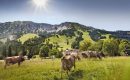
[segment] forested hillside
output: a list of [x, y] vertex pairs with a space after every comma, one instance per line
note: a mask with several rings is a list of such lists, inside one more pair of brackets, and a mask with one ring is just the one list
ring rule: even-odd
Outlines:
[[[114, 56], [118, 56], [125, 55], [126, 53], [126, 48], [129, 52], [130, 45], [129, 38], [128, 39], [129, 35], [128, 33], [127, 38], [123, 36], [124, 37], [119, 37], [116, 32], [112, 32], [98, 29], [88, 26], [85, 26], [78, 23], [67, 22], [59, 24], [60, 25], [53, 25], [41, 23], [37, 23], [25, 21], [16, 21], [14, 22], [1, 23], [0, 25], [1, 31], [1, 41], [0, 50], [1, 48], [0, 54], [1, 58], [4, 56], [11, 56], [16, 55], [20, 52], [21, 52], [26, 55], [30, 55], [32, 56], [36, 54], [38, 54], [42, 57], [48, 57], [52, 55], [56, 55], [57, 57], [61, 57], [61, 53], [63, 50], [70, 49], [78, 49], [82, 51], [91, 50], [96, 51], [100, 51], [104, 53], [105, 55]], [[117, 33], [119, 33], [122, 35], [127, 33], [122, 33], [121, 31]]]

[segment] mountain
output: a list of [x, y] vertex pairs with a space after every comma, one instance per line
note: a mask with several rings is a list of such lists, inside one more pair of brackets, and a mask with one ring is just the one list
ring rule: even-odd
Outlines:
[[24, 33], [22, 34], [29, 33], [36, 33], [45, 32], [45, 31], [49, 33], [52, 32], [54, 32], [60, 30], [67, 29], [67, 27], [64, 27], [69, 25], [67, 24], [54, 25], [43, 23], [36, 23], [29, 21], [13, 21], [15, 22], [10, 22], [0, 23], [0, 37], [2, 37], [3, 35], [3, 37], [8, 35], [11, 34], [17, 34]]
[[101, 35], [103, 35], [110, 34], [119, 38], [127, 39], [130, 40], [130, 31], [108, 31], [94, 28], [90, 26], [86, 26], [78, 23], [70, 22], [65, 22], [60, 24], [54, 25], [49, 24], [45, 23], [37, 23], [30, 21], [13, 21], [15, 22], [10, 22], [0, 23], [0, 38], [4, 38], [8, 36], [9, 35], [16, 35], [18, 36], [22, 34], [32, 33], [39, 34], [43, 34], [52, 33], [54, 32], [60, 34], [64, 34], [64, 33], [68, 35], [71, 34], [73, 34], [74, 31], [78, 31], [79, 30], [83, 31], [87, 31], [92, 39], [95, 40], [102, 38], [103, 38], [105, 37]]
[[0, 23], [0, 36], [6, 36], [10, 34], [16, 34], [20, 33], [18, 34], [23, 33], [35, 33], [39, 31], [43, 31], [49, 29], [53, 28], [52, 27], [52, 25], [43, 23], [36, 23], [29, 21], [16, 21], [12, 22]]
[[43, 23], [35, 23], [31, 21], [13, 21], [15, 22], [10, 22], [0, 23], [0, 38], [6, 37], [11, 34], [16, 34], [17, 35], [29, 33], [34, 33], [38, 34], [43, 32], [47, 32], [48, 33], [61, 31], [67, 29], [69, 29], [71, 27], [71, 23], [69, 22], [62, 23], [58, 25], [54, 25]]

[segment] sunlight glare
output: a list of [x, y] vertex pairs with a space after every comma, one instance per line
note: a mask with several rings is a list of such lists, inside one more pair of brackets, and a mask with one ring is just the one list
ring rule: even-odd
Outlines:
[[32, 0], [36, 7], [39, 8], [44, 8], [45, 9], [48, 3], [48, 0]]

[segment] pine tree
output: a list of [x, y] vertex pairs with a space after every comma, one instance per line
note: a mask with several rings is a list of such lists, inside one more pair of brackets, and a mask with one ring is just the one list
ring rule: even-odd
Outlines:
[[8, 50], [8, 57], [11, 57], [12, 56], [12, 52], [11, 45], [9, 45]]

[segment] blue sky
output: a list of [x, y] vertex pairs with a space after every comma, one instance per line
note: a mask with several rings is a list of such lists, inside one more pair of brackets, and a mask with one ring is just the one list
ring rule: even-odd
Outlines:
[[130, 0], [48, 0], [48, 5], [47, 3], [46, 9], [38, 9], [32, 2], [32, 0], [0, 0], [0, 22], [15, 21], [19, 20], [20, 21], [32, 21], [40, 23], [47, 23], [54, 24], [58, 24], [62, 22], [77, 22], [88, 26], [92, 26], [96, 28], [114, 31], [117, 30], [130, 30]]

